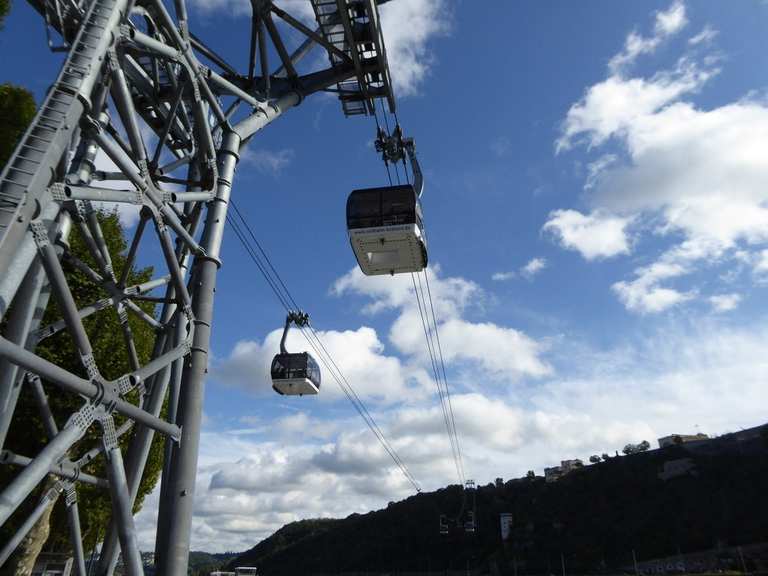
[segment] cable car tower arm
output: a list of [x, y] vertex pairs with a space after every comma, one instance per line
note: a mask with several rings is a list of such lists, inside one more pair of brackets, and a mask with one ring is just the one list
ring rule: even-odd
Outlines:
[[[33, 386], [45, 421], [46, 391], [72, 397], [72, 411], [37, 455], [17, 454], [12, 460], [20, 468], [9, 485], [0, 488], [0, 524], [4, 524], [52, 473], [73, 484], [67, 491], [68, 507], [76, 503], [78, 483], [95, 478], [79, 471], [88, 461], [71, 461], [72, 447], [107, 461], [108, 479], [96, 483], [107, 488], [114, 508], [97, 571], [100, 576], [112, 575], [120, 550], [128, 576], [143, 574], [131, 512], [155, 432], [165, 435], [166, 446], [156, 544], [157, 574], [183, 576], [187, 571], [205, 378], [213, 319], [214, 296], [225, 223], [241, 147], [275, 119], [313, 93], [324, 90], [336, 92], [346, 115], [372, 114], [378, 97], [395, 107], [375, 0], [311, 0], [318, 27], [309, 27], [268, 0], [254, 0], [248, 69], [240, 71], [190, 30], [185, 0], [175, 0], [171, 14], [161, 0], [28, 0], [62, 41], [51, 48], [69, 51], [58, 76], [0, 176], [0, 440], [0, 448], [10, 449], [6, 440], [22, 434], [27, 423], [14, 417], [21, 387]], [[141, 214], [126, 254], [110, 253], [95, 202], [107, 201]], [[123, 344], [112, 351], [124, 366], [107, 376], [114, 367], [99, 366], [88, 325], [107, 313], [116, 318]], [[77, 374], [35, 353], [38, 342], [50, 337], [64, 339], [82, 361]], [[130, 270], [144, 250], [161, 256], [166, 270], [140, 285], [130, 286]], [[83, 304], [70, 286], [62, 264], [75, 269], [100, 293], [100, 300]], [[78, 514], [69, 514], [77, 571], [83, 576], [84, 556]], [[325, 70], [301, 72], [302, 60], [313, 47], [325, 50], [329, 62]], [[138, 325], [156, 334], [150, 358], [141, 358], [133, 336]], [[112, 418], [117, 411], [128, 420], [131, 439], [124, 455]], [[297, 30], [305, 40], [289, 51], [278, 24]], [[40, 322], [51, 296], [63, 317], [47, 327]], [[73, 254], [69, 238], [78, 235], [88, 254], [88, 263]], [[97, 447], [82, 446], [87, 431], [98, 426], [101, 439]], [[23, 521], [10, 543], [20, 542], [32, 523]], [[160, 310], [147, 312], [146, 302], [156, 302]], [[102, 156], [108, 159], [109, 168], [95, 165]]]

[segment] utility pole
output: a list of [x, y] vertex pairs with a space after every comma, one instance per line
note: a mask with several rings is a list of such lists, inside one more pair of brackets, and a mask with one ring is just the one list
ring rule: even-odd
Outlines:
[[639, 576], [639, 573], [637, 560], [636, 553], [634, 549], [632, 549], [632, 553], [633, 561], [635, 576]]
[[737, 550], [739, 555], [740, 561], [742, 568], [742, 570], [745, 575], [748, 574], [748, 573], [745, 561], [743, 554], [742, 547], [738, 545]]
[[[109, 491], [113, 509], [96, 570], [98, 576], [111, 576], [121, 552], [128, 576], [144, 574], [131, 512], [155, 433], [167, 440], [155, 547], [157, 572], [166, 576], [187, 575], [204, 389], [223, 236], [241, 151], [262, 129], [318, 91], [337, 92], [345, 116], [374, 115], [377, 98], [386, 100], [392, 113], [395, 108], [376, 0], [309, 0], [318, 24], [311, 28], [270, 0], [252, 0], [249, 65], [239, 70], [190, 31], [186, 0], [174, 0], [171, 13], [162, 0], [28, 0], [67, 46], [68, 56], [34, 119], [0, 175], [0, 320], [4, 321], [0, 342], [0, 450], [9, 429], [26, 424], [13, 419], [20, 390], [29, 386], [39, 400], [43, 422], [52, 420], [42, 383], [80, 402], [60, 429], [49, 429], [49, 441], [38, 455], [9, 455], [2, 461], [22, 468], [0, 494], [0, 525], [53, 473], [66, 495], [77, 575], [86, 576], [77, 505], [77, 487], [85, 481]], [[82, 320], [110, 312], [119, 316], [125, 347], [114, 350], [131, 368], [113, 381], [103, 377]], [[96, 202], [115, 203], [141, 213], [128, 249], [125, 271], [118, 275], [98, 221]], [[56, 333], [70, 339], [82, 362], [82, 374], [75, 374], [36, 354], [36, 344]], [[106, 298], [79, 309], [62, 268], [62, 260], [76, 267]], [[166, 269], [140, 285], [126, 286], [127, 273], [144, 251], [161, 255]], [[157, 335], [152, 356], [143, 366], [138, 360], [128, 316], [149, 325]], [[78, 461], [67, 456], [93, 426], [100, 430], [101, 441]], [[302, 60], [312, 48], [326, 52], [327, 66], [302, 72]], [[72, 256], [69, 239], [78, 234], [96, 265], [92, 266]], [[51, 294], [62, 313], [62, 320], [46, 327], [40, 323]], [[107, 478], [96, 478], [80, 470], [95, 457], [107, 460]], [[159, 305], [159, 316], [147, 315], [138, 304], [149, 299]], [[10, 551], [32, 525], [26, 521], [3, 550]], [[110, 168], [95, 166], [98, 153], [108, 157]], [[127, 423], [115, 429], [113, 415], [121, 414]], [[301, 36], [299, 44], [289, 50], [287, 38]], [[116, 440], [130, 434], [127, 451]]]

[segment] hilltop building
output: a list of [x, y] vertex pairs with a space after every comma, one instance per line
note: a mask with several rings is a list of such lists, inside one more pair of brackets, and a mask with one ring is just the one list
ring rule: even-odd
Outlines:
[[702, 433], [698, 433], [694, 435], [675, 434], [663, 437], [658, 439], [659, 448], [663, 448], [686, 443], [706, 440], [710, 439], [708, 435]]
[[544, 469], [545, 478], [546, 482], [554, 482], [558, 480], [562, 477], [574, 471], [583, 467], [583, 462], [579, 459], [573, 459], [571, 460], [565, 460], [561, 461], [561, 465], [547, 468]]

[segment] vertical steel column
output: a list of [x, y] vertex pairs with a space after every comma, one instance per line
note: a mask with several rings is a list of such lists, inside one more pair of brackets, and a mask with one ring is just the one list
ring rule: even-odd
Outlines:
[[201, 244], [206, 252], [204, 256], [197, 255], [194, 260], [192, 276], [194, 321], [195, 327], [191, 356], [185, 366], [177, 421], [182, 427], [181, 442], [172, 449], [172, 463], [168, 494], [168, 507], [159, 520], [159, 526], [167, 526], [167, 544], [157, 568], [158, 573], [167, 576], [183, 576], [187, 575], [190, 539], [204, 390], [204, 380], [207, 370], [216, 276], [220, 264], [219, 257], [232, 183], [239, 156], [241, 140], [235, 132], [227, 132], [224, 137], [219, 154], [219, 177], [216, 196], [210, 204], [207, 212], [205, 229]]
[[70, 532], [70, 538], [73, 549], [73, 556], [75, 572], [78, 576], [87, 576], [85, 565], [85, 556], [82, 538], [81, 526], [76, 494], [74, 485], [70, 485], [66, 490], [66, 501], [68, 521]]
[[107, 459], [107, 468], [113, 512], [115, 516], [123, 561], [128, 576], [144, 576], [143, 565], [138, 546], [137, 536], [133, 519], [132, 510], [121, 450], [117, 442], [114, 426], [111, 416], [107, 416], [102, 421], [104, 432], [105, 455]]
[[[5, 337], [11, 342], [22, 345], [26, 343], [33, 320], [41, 290], [45, 277], [40, 262], [36, 261], [30, 268], [21, 286], [8, 320]], [[24, 378], [19, 377], [19, 368], [5, 358], [0, 358], [0, 448], [2, 448], [11, 422]]]

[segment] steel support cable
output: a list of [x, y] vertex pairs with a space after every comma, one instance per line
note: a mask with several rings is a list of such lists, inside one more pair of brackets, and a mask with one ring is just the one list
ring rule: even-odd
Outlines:
[[[377, 129], [377, 139], [382, 131], [378, 116], [378, 110], [375, 101], [374, 104], [374, 116]], [[394, 185], [393, 184], [391, 173], [389, 166], [389, 162], [385, 159], [385, 166], [387, 173], [390, 186]]]
[[[442, 349], [439, 334], [438, 323], [434, 308], [428, 276], [427, 269], [424, 273], [427, 290], [437, 346], [437, 350], [440, 362], [441, 371], [447, 399], [451, 426], [457, 449], [459, 466], [461, 470], [460, 476], [463, 485], [465, 476], [462, 455], [455, 420], [451, 397], [447, 377]], [[403, 162], [405, 179], [407, 184], [411, 184], [407, 168], [407, 163], [404, 157]], [[400, 125], [397, 112], [393, 113], [396, 125]], [[382, 111], [385, 115], [386, 122], [386, 111], [382, 106]], [[422, 290], [422, 301], [424, 299]], [[414, 290], [416, 288], [414, 282]]]
[[458, 439], [455, 424], [451, 418], [446, 395], [447, 388], [443, 373], [443, 382], [441, 385], [441, 373], [438, 367], [437, 353], [437, 347], [433, 335], [433, 329], [429, 319], [429, 312], [427, 308], [427, 300], [425, 296], [420, 276], [416, 273], [416, 279], [418, 279], [418, 290], [414, 280], [414, 290], [417, 296], [417, 301], [420, 300], [424, 309], [422, 320], [428, 347], [431, 347], [431, 353], [436, 384], [440, 398], [441, 405], [444, 415], [445, 423], [447, 432], [451, 441], [451, 448], [459, 482], [464, 484], [463, 465], [461, 459], [461, 455], [458, 446]]
[[[387, 133], [388, 136], [391, 135], [389, 122], [386, 109], [383, 103], [380, 99], [378, 101], [381, 106]], [[402, 184], [401, 183], [398, 167], [397, 163], [395, 161], [394, 167], [398, 185]], [[392, 185], [392, 182], [388, 163], [386, 163], [387, 171], [390, 176], [390, 185]], [[377, 109], [374, 103], [374, 111]], [[377, 117], [377, 125], [378, 123], [378, 115]]]
[[[405, 177], [406, 183], [410, 185], [410, 179], [408, 174], [408, 170], [407, 163], [405, 155], [404, 155], [402, 160], [403, 164], [403, 169]], [[396, 110], [393, 114], [397, 126], [401, 125], [400, 124], [399, 119]]]
[[[353, 403], [359, 406], [364, 413], [360, 415], [365, 419], [370, 420], [374, 428], [378, 431], [378, 435], [388, 444], [390, 443], [386, 438], [381, 430], [351, 384], [347, 380], [343, 373], [336, 363], [312, 326], [310, 324], [309, 329], [312, 335], [316, 340], [323, 352], [328, 358], [343, 382], [349, 390], [351, 395], [354, 399]], [[397, 454], [392, 447], [393, 457], [403, 464], [403, 467], [407, 468], [398, 454]], [[315, 348], [318, 354], [322, 358], [320, 351]], [[412, 476], [408, 470], [407, 475]]]
[[253, 231], [234, 201], [230, 202], [236, 214], [246, 229], [250, 237], [264, 259], [272, 273], [272, 274], [277, 280], [294, 309], [300, 309], [288, 288], [275, 268], [266, 252], [263, 248], [253, 232]]
[[447, 378], [443, 353], [439, 335], [438, 321], [435, 313], [427, 271], [425, 269], [424, 273], [427, 290], [434, 327], [435, 334], [438, 348], [438, 352], [445, 390], [448, 403], [449, 412], [457, 447], [462, 479], [465, 479], [464, 472], [463, 459], [457, 430], [455, 420], [450, 391]]
[[426, 302], [424, 302], [424, 312], [422, 309], [423, 291], [420, 297], [416, 284], [415, 276], [411, 272], [412, 281], [426, 341], [438, 394], [443, 417], [451, 448], [452, 456], [460, 482], [463, 482], [454, 435], [449, 416], [443, 390], [440, 381], [440, 374], [435, 356], [435, 351], [428, 324], [428, 320], [425, 316], [426, 310]]
[[[409, 482], [420, 492], [421, 487], [376, 422], [323, 343], [316, 331], [310, 326], [310, 332], [300, 329], [308, 342], [369, 428], [379, 441], [387, 453]], [[278, 300], [287, 312], [291, 312], [291, 302], [297, 310], [298, 305], [253, 233], [251, 228], [233, 202], [236, 213], [266, 261], [275, 278], [269, 273], [238, 223], [232, 218], [227, 219], [235, 234], [252, 260], [256, 265], [262, 274]], [[278, 286], [282, 286], [284, 295]]]
[[419, 493], [421, 490], [420, 485], [382, 431], [338, 366], [333, 358], [327, 350], [314, 329], [310, 325], [308, 331], [302, 329], [302, 333], [334, 379], [382, 445], [386, 451], [404, 475]]

